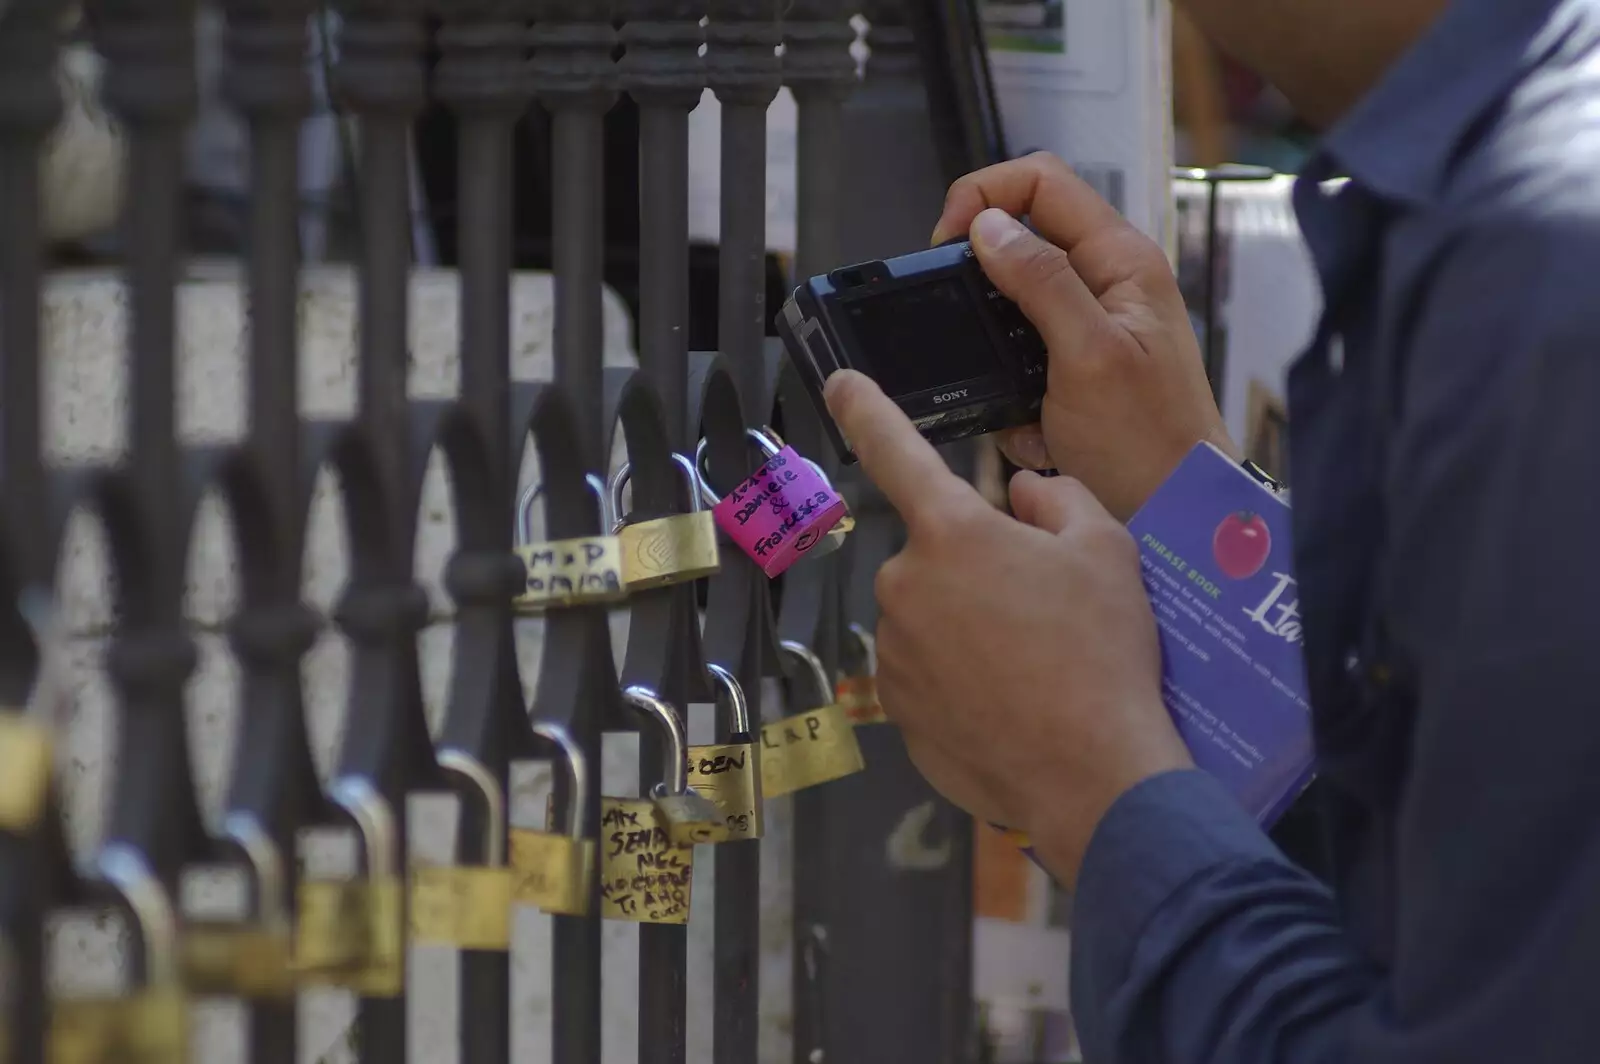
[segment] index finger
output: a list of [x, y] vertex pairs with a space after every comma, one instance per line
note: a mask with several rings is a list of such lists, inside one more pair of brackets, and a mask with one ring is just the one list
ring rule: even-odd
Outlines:
[[968, 232], [975, 217], [986, 208], [997, 207], [1016, 217], [1028, 216], [1040, 234], [1070, 254], [1076, 246], [1100, 233], [1128, 228], [1128, 223], [1117, 210], [1061, 160], [1041, 151], [993, 165], [958, 178], [949, 188], [940, 220], [931, 239], [936, 244]]
[[830, 412], [855, 453], [864, 471], [890, 502], [911, 531], [974, 501], [983, 502], [972, 486], [952, 472], [935, 449], [920, 433], [903, 411], [869, 378], [853, 370], [839, 370], [830, 375], [825, 386], [825, 396]]

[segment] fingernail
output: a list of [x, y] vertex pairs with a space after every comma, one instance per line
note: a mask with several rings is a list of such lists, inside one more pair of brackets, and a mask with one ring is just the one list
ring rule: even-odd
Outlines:
[[974, 221], [972, 231], [975, 241], [985, 249], [991, 251], [999, 250], [1022, 234], [1024, 230], [1020, 223], [999, 208], [988, 208], [977, 215]]
[[845, 385], [849, 370], [837, 370], [826, 378], [823, 389], [824, 401], [831, 407], [836, 400], [841, 390]]
[[1052, 465], [1043, 434], [1036, 432], [1020, 432], [1012, 435], [1006, 442], [1006, 450], [1013, 464], [1029, 470], [1047, 469]]

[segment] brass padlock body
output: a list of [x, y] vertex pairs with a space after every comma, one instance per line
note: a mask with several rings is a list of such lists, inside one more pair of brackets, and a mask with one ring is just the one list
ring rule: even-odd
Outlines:
[[650, 799], [602, 797], [600, 913], [606, 919], [675, 925], [687, 924], [689, 918], [694, 854], [693, 846], [674, 841], [657, 803]]
[[525, 590], [513, 600], [518, 611], [535, 613], [554, 608], [622, 602], [628, 593], [622, 579], [622, 559], [620, 542], [615, 536], [592, 536], [516, 546], [515, 550], [525, 569]]
[[53, 763], [53, 747], [48, 730], [38, 722], [12, 711], [0, 712], [0, 830], [20, 834], [29, 832], [42, 817], [47, 800]]
[[181, 1064], [188, 1060], [190, 1035], [187, 999], [177, 987], [151, 987], [127, 996], [55, 1000], [51, 1006], [46, 1058], [52, 1064]]
[[762, 838], [763, 829], [763, 792], [761, 788], [760, 749], [754, 742], [692, 746], [688, 748], [687, 775], [691, 788], [714, 803], [722, 812], [728, 832], [727, 842]]
[[697, 511], [623, 525], [617, 533], [620, 549], [623, 585], [631, 592], [688, 582], [715, 574], [720, 570], [720, 557], [715, 520], [709, 511]]
[[300, 882], [293, 968], [304, 982], [349, 988], [371, 997], [399, 996], [404, 990], [405, 965], [404, 886], [399, 877], [387, 876], [374, 879], [342, 880], [309, 880]]
[[191, 993], [261, 999], [280, 999], [292, 996], [296, 990], [292, 961], [292, 939], [287, 927], [277, 929], [209, 922], [187, 923], [182, 936], [182, 958], [185, 985]]
[[760, 761], [763, 795], [770, 799], [835, 780], [862, 771], [865, 764], [853, 724], [844, 705], [836, 704], [804, 712], [762, 727]]
[[654, 795], [652, 799], [671, 839], [677, 843], [689, 846], [720, 843], [730, 840], [731, 833], [722, 809], [706, 796], [691, 788], [680, 794]]
[[511, 916], [512, 870], [506, 867], [460, 866], [418, 866], [411, 870], [408, 913], [409, 939], [419, 944], [451, 946], [460, 949], [482, 951], [508, 951], [511, 943]]
[[548, 913], [563, 915], [587, 915], [591, 909], [595, 861], [595, 841], [530, 829], [512, 829], [510, 836], [510, 861], [512, 873], [512, 899], [515, 904], [534, 907]]

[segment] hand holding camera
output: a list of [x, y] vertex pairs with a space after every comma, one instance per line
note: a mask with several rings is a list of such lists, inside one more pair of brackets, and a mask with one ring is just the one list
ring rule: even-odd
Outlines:
[[[977, 171], [952, 185], [930, 251], [834, 271], [801, 287], [780, 316], [779, 330], [820, 408], [822, 382], [838, 368], [854, 368], [873, 378], [933, 443], [1000, 430], [1002, 447], [1013, 462], [1027, 469], [1055, 468], [1085, 483], [1116, 518], [1126, 521], [1199, 440], [1207, 440], [1237, 458], [1205, 377], [1197, 342], [1166, 255], [1060, 161], [1042, 152]], [[841, 454], [850, 460], [847, 442], [835, 435]], [[970, 244], [943, 244], [968, 233]], [[1026, 215], [1035, 233], [1014, 220]]]

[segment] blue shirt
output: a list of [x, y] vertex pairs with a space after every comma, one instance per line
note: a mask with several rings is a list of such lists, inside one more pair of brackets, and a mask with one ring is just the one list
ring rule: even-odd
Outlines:
[[1209, 777], [1189, 771], [1150, 779], [1123, 796], [1100, 823], [1085, 856], [1074, 905], [1073, 1006], [1090, 1064], [1564, 1064], [1600, 1060], [1600, 559], [1594, 545], [1600, 535], [1600, 0], [1458, 0], [1326, 139], [1296, 188], [1296, 208], [1325, 292], [1325, 313], [1314, 340], [1289, 373], [1290, 473], [1330, 888], [1289, 861]]

